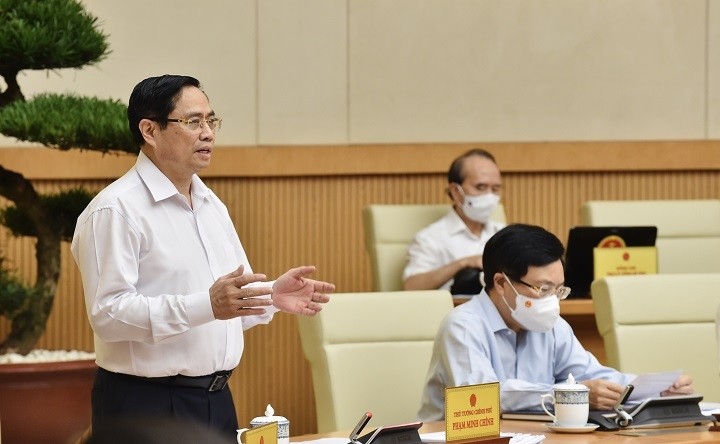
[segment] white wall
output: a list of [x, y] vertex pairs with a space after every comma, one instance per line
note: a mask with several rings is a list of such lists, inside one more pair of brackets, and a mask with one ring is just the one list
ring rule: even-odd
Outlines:
[[[224, 123], [219, 145], [316, 144], [493, 141], [700, 139], [720, 138], [720, 0], [216, 0], [205, 2], [182, 0], [84, 0], [87, 8], [101, 19], [113, 52], [102, 64], [81, 71], [27, 72], [19, 79], [26, 95], [44, 91], [72, 91], [127, 101], [131, 88], [144, 77], [166, 73], [188, 74], [199, 77]], [[11, 139], [0, 138], [0, 146], [18, 145]]]

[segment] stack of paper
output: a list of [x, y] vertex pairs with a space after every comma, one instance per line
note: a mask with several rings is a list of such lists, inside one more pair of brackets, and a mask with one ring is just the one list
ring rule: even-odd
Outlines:
[[[500, 437], [511, 437], [510, 442], [512, 444], [534, 444], [542, 442], [546, 437], [543, 435], [535, 435], [519, 433], [501, 433]], [[420, 434], [421, 440], [425, 443], [446, 443], [445, 435], [445, 431], [440, 432], [428, 433]]]
[[649, 373], [638, 375], [631, 383], [634, 387], [626, 404], [632, 405], [651, 397], [659, 397], [662, 392], [670, 388], [677, 379], [681, 376], [682, 370], [667, 372]]

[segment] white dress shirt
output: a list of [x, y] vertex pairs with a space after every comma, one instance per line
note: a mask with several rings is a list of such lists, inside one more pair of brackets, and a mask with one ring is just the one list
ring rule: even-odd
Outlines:
[[255, 325], [269, 323], [277, 309], [265, 306], [266, 315], [215, 321], [208, 290], [217, 279], [244, 265], [246, 273], [253, 273], [225, 205], [196, 175], [191, 179], [192, 208], [171, 181], [141, 152], [134, 167], [98, 194], [79, 217], [71, 247], [82, 276], [87, 311], [95, 336], [95, 349], [98, 366], [110, 371], [149, 377], [176, 375], [198, 376], [235, 368], [239, 363], [244, 347], [243, 331]]
[[549, 332], [521, 331], [518, 335], [507, 326], [488, 294], [484, 291], [454, 309], [443, 321], [436, 336], [420, 410], [418, 416], [421, 421], [433, 421], [445, 419], [444, 391], [446, 387], [464, 386], [490, 382], [500, 382], [500, 402], [502, 411], [540, 410], [541, 395], [550, 392], [554, 384], [566, 382], [570, 373], [579, 381], [602, 378], [625, 386], [634, 379], [635, 375], [622, 373], [614, 369], [601, 365], [593, 355], [584, 349], [565, 320], [560, 317]]
[[[490, 220], [485, 224], [480, 236], [474, 235], [453, 208], [447, 215], [419, 231], [408, 248], [408, 262], [403, 273], [403, 281], [411, 276], [435, 270], [452, 262], [469, 256], [482, 255], [486, 244], [490, 237], [506, 225]], [[450, 279], [439, 288], [449, 290], [454, 280]]]

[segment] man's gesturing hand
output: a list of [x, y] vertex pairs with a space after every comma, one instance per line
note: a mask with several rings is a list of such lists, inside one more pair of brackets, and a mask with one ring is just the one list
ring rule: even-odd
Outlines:
[[288, 271], [277, 279], [273, 286], [273, 295], [272, 297], [274, 306], [280, 310], [288, 313], [312, 316], [323, 309], [321, 304], [329, 302], [330, 297], [326, 294], [334, 291], [335, 287], [333, 284], [325, 282], [313, 280], [305, 277], [315, 271], [315, 266], [301, 266]]
[[241, 265], [238, 269], [218, 279], [209, 289], [211, 305], [216, 319], [225, 320], [240, 316], [261, 315], [265, 313], [264, 307], [272, 305], [272, 300], [268, 298], [257, 298], [257, 296], [268, 295], [272, 293], [272, 288], [257, 286], [241, 288], [245, 285], [266, 280], [266, 276], [262, 274], [243, 274], [245, 267]]

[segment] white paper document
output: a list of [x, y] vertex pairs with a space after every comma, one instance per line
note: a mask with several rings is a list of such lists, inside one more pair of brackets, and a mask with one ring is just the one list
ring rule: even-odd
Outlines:
[[634, 388], [630, 395], [627, 403], [631, 404], [640, 402], [648, 398], [655, 397], [659, 397], [660, 393], [670, 388], [673, 384], [682, 374], [682, 370], [675, 371], [643, 374], [639, 375], [630, 383]]
[[703, 414], [708, 415], [720, 414], [720, 403], [716, 402], [709, 402], [701, 401], [699, 404], [702, 412]]
[[308, 444], [349, 444], [349, 439], [347, 438], [322, 438], [318, 439], [302, 441], [298, 441]]
[[[542, 442], [546, 437], [543, 435], [535, 435], [519, 433], [501, 433], [500, 437], [510, 437], [510, 444], [534, 444]], [[420, 437], [423, 443], [444, 443], [446, 442], [444, 430], [439, 432], [427, 433], [420, 434]]]
[[[511, 437], [510, 442], [512, 444], [534, 444], [541, 443], [545, 437], [544, 435], [534, 435], [518, 433], [501, 433], [501, 436], [506, 437]], [[445, 443], [445, 431], [439, 431], [441, 432], [427, 433], [420, 434], [421, 440], [425, 443]], [[322, 438], [317, 440], [301, 441], [306, 444], [348, 444], [348, 438]]]

